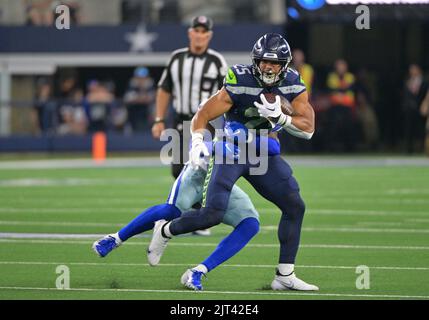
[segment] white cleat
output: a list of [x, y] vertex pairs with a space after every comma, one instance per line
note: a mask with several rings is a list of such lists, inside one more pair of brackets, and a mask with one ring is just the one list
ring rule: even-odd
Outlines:
[[316, 286], [311, 284], [309, 284], [300, 279], [296, 277], [295, 273], [290, 274], [292, 275], [285, 276], [281, 275], [277, 269], [276, 271], [276, 275], [274, 279], [271, 284], [271, 288], [274, 290], [286, 290], [309, 291], [317, 291], [320, 289]]
[[160, 220], [155, 223], [153, 234], [151, 241], [147, 250], [147, 255], [148, 261], [151, 266], [155, 266], [158, 265], [165, 249], [170, 238], [163, 237], [161, 231], [162, 227], [166, 222], [166, 220]]
[[181, 279], [180, 281], [182, 285], [186, 285], [187, 282], [190, 277], [191, 273], [191, 269], [187, 269], [183, 275], [182, 274]]
[[200, 236], [210, 236], [211, 234], [211, 233], [210, 229], [204, 229], [202, 230], [197, 230], [192, 232], [193, 235]]
[[181, 278], [181, 282], [183, 285], [189, 289], [196, 291], [202, 291], [203, 289], [201, 282], [203, 276], [207, 276], [202, 272], [191, 269], [187, 269]]
[[94, 242], [92, 247], [93, 249], [99, 257], [103, 257], [107, 256], [110, 252], [122, 244], [122, 242], [119, 238], [117, 234], [109, 234], [98, 240]]

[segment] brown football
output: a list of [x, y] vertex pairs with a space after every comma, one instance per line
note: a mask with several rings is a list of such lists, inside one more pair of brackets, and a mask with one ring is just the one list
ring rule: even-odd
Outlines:
[[[284, 96], [280, 96], [281, 100], [281, 108], [283, 113], [287, 115], [291, 116], [295, 115], [295, 112], [291, 104]], [[276, 96], [275, 94], [271, 93], [264, 93], [264, 95], [268, 102], [271, 103], [275, 102]]]

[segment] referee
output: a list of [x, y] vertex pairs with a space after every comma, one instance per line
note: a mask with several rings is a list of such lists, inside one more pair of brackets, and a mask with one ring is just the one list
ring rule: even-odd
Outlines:
[[184, 165], [183, 152], [183, 121], [191, 120], [201, 103], [207, 99], [221, 88], [227, 69], [227, 65], [223, 56], [215, 50], [209, 49], [209, 44], [213, 34], [212, 30], [213, 24], [212, 20], [205, 16], [198, 16], [192, 19], [191, 25], [188, 30], [189, 46], [173, 52], [167, 66], [164, 70], [158, 85], [156, 97], [156, 117], [152, 129], [153, 138], [159, 139], [163, 130], [165, 129], [165, 118], [171, 97], [173, 100], [173, 106], [175, 110], [174, 126], [179, 132], [181, 137], [180, 156], [180, 164], [172, 163], [172, 175], [177, 179]]

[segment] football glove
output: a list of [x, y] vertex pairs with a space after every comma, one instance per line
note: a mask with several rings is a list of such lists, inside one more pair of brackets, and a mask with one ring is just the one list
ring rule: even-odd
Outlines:
[[203, 140], [203, 134], [199, 133], [193, 133], [192, 136], [192, 141], [189, 159], [191, 167], [195, 170], [199, 168], [206, 170], [207, 166], [207, 162], [206, 157], [210, 156], [209, 155], [209, 152]]
[[291, 117], [283, 113], [281, 109], [281, 100], [280, 96], [276, 95], [275, 102], [271, 103], [268, 102], [263, 94], [261, 94], [260, 97], [262, 103], [255, 101], [254, 104], [257, 109], [260, 116], [266, 118], [270, 123], [273, 128], [277, 125], [282, 126], [282, 127], [287, 126], [291, 123], [292, 119]]

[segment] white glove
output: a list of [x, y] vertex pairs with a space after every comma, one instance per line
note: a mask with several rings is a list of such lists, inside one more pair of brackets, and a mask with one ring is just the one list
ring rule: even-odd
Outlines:
[[206, 170], [207, 164], [206, 158], [204, 158], [209, 156], [209, 154], [208, 149], [204, 143], [203, 138], [203, 134], [199, 133], [193, 133], [192, 136], [192, 142], [191, 149], [189, 155], [189, 159], [191, 167], [195, 170], [199, 168]]
[[255, 101], [254, 104], [257, 108], [260, 116], [266, 118], [271, 124], [274, 129], [277, 124], [281, 126], [286, 125], [291, 123], [291, 117], [284, 114], [281, 109], [281, 101], [280, 96], [276, 95], [275, 102], [271, 103], [268, 102], [263, 93], [260, 96], [262, 103]]

